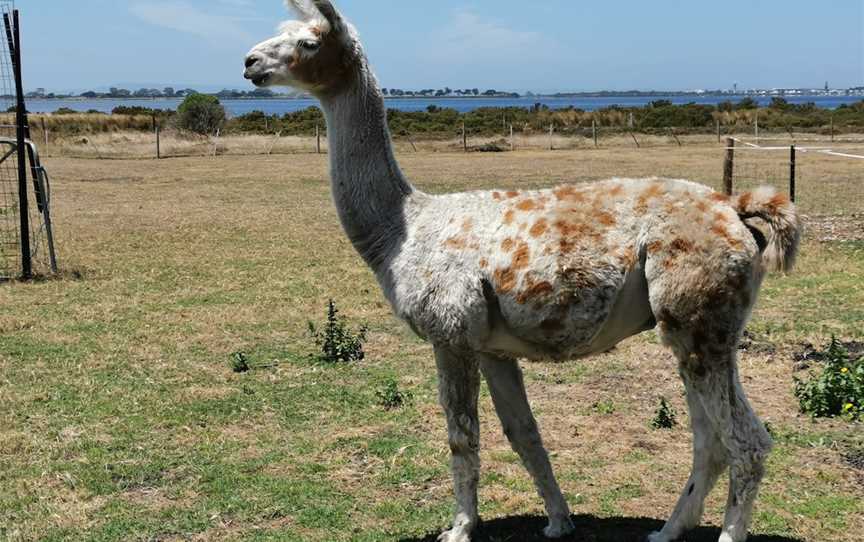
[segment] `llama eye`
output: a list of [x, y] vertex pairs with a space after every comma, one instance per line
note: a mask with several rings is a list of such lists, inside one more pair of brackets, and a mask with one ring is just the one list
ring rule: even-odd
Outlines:
[[304, 49], [310, 51], [315, 51], [319, 49], [320, 45], [318, 42], [304, 40], [299, 42], [299, 46]]

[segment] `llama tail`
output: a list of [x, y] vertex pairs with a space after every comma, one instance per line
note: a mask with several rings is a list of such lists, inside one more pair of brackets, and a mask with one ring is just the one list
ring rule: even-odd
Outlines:
[[[769, 271], [790, 271], [794, 265], [801, 237], [802, 227], [794, 204], [785, 195], [778, 193], [773, 187], [763, 186], [751, 192], [741, 194], [733, 204], [745, 225], [754, 233], [763, 255], [763, 262]], [[753, 219], [761, 219], [761, 225], [758, 221]]]

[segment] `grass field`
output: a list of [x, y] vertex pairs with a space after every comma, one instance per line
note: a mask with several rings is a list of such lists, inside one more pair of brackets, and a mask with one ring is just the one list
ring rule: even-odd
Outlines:
[[[342, 235], [329, 195], [324, 155], [299, 154], [156, 160], [96, 160], [53, 156], [44, 160], [54, 179], [55, 225], [63, 278], [0, 287], [0, 540], [202, 540], [371, 540], [430, 541], [448, 524], [452, 503], [444, 421], [437, 405], [431, 349], [392, 317], [371, 275]], [[863, 427], [836, 420], [813, 421], [799, 414], [792, 390], [794, 355], [806, 341], [821, 345], [833, 335], [864, 341], [864, 242], [806, 240], [796, 273], [767, 280], [752, 322], [750, 347], [741, 353], [741, 376], [757, 411], [769, 421], [777, 441], [755, 514], [753, 541], [853, 542], [864, 532], [864, 473], [843, 458], [864, 454]], [[525, 367], [528, 390], [561, 483], [581, 530], [573, 540], [638, 541], [667, 517], [689, 472], [690, 440], [683, 393], [672, 358], [650, 331], [599, 357], [570, 364], [530, 364]], [[717, 187], [722, 170], [722, 150], [706, 142], [678, 148], [527, 151], [491, 155], [438, 152], [399, 153], [404, 170], [424, 191], [437, 192], [487, 187], [538, 186], [619, 175], [688, 177]], [[485, 521], [477, 540], [540, 540], [542, 506], [525, 471], [503, 437], [486, 390], [481, 391], [481, 512]], [[356, 365], [330, 368], [309, 359], [315, 348], [306, 333], [307, 321], [323, 322], [330, 297], [354, 325], [370, 325], [367, 359]], [[802, 164], [802, 207], [862, 213], [855, 197], [826, 196], [820, 181], [843, 178], [860, 191], [860, 165], [809, 154]], [[414, 396], [404, 408], [387, 410], [377, 404], [376, 392], [392, 381]], [[648, 426], [662, 394], [678, 412], [679, 426], [666, 432]], [[726, 491], [718, 487], [707, 504], [706, 525], [718, 525]], [[254, 369], [242, 375], [230, 370], [231, 353], [246, 352]], [[719, 530], [705, 527], [687, 541], [715, 541]], [[779, 164], [752, 168], [770, 174]]]

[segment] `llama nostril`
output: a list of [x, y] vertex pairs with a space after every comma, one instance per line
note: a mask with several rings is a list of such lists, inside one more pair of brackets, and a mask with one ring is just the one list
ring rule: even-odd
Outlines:
[[259, 60], [259, 58], [255, 56], [250, 56], [246, 58], [245, 65], [246, 68], [249, 68], [255, 65]]

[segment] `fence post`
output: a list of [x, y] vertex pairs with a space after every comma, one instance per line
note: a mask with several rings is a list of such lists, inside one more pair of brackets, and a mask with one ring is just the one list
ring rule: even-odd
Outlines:
[[155, 128], [156, 148], [156, 156], [157, 160], [162, 158], [161, 157], [160, 132], [160, 128], [158, 124], [157, 124]]
[[467, 139], [467, 135], [466, 128], [464, 120], [462, 123], [462, 134], [463, 152], [468, 152]]
[[320, 129], [320, 125], [316, 123], [315, 131], [316, 135], [316, 152], [317, 154], [321, 154], [321, 146]]
[[724, 164], [723, 183], [724, 194], [731, 196], [733, 192], [734, 157], [735, 140], [731, 137], [727, 139], [727, 146]]
[[515, 150], [514, 137], [514, 132], [513, 125], [511, 122], [510, 127], [510, 148], [511, 152]]
[[46, 148], [48, 145], [48, 133], [46, 129], [45, 123], [45, 119], [44, 115], [43, 115], [40, 120], [41, 120], [41, 126]]
[[760, 135], [759, 132], [759, 117], [758, 110], [755, 117], [755, 128], [754, 126], [756, 143], [758, 144]]
[[554, 123], [551, 123], [549, 129], [549, 151], [554, 150], [553, 135], [554, 137]]
[[721, 127], [720, 120], [716, 118], [716, 132], [718, 144], [722, 142], [721, 135]]
[[[830, 119], [831, 135], [831, 140], [833, 143], [835, 139], [834, 124], [834, 119], [833, 114]], [[43, 122], [44, 124], [44, 120], [43, 118]]]
[[634, 141], [634, 142], [637, 147], [637, 148], [641, 148], [641, 146], [639, 143], [637, 138], [636, 137], [634, 132], [628, 130], [629, 133]]
[[598, 136], [597, 132], [596, 119], [592, 119], [592, 132], [594, 144], [595, 148], [598, 147]]
[[794, 144], [790, 148], [790, 171], [789, 192], [790, 200], [795, 203], [796, 195], [796, 148]]

